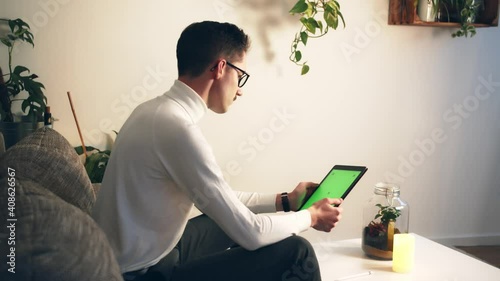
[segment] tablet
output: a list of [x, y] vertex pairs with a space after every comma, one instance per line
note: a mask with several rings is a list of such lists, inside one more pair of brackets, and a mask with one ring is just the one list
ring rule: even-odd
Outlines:
[[304, 201], [303, 205], [298, 210], [303, 210], [309, 208], [316, 202], [324, 198], [340, 198], [344, 199], [354, 187], [367, 170], [367, 167], [362, 166], [335, 165], [321, 182], [317, 189], [307, 198]]

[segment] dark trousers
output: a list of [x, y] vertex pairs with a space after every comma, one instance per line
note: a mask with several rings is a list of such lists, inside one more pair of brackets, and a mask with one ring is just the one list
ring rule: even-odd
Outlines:
[[206, 280], [223, 281], [302, 281], [308, 280], [315, 281], [321, 280], [318, 262], [311, 244], [303, 238], [298, 236], [293, 236], [271, 245], [252, 251], [246, 250], [238, 246], [207, 216], [203, 215], [192, 219], [188, 222], [183, 236], [174, 250], [157, 264], [148, 269], [146, 274], [135, 279], [140, 281], [151, 280], [186, 281]]

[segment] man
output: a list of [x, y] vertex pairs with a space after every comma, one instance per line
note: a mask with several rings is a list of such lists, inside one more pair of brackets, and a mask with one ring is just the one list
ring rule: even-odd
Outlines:
[[[340, 219], [342, 210], [331, 205], [341, 203], [341, 199], [325, 199], [306, 210], [279, 215], [267, 214], [279, 211], [297, 211], [305, 197], [317, 184], [302, 182], [289, 194], [265, 194], [234, 192], [226, 182], [211, 150], [197, 124], [208, 109], [218, 113], [225, 113], [236, 98], [242, 95], [241, 89], [249, 77], [246, 71], [246, 53], [250, 45], [248, 37], [241, 29], [229, 23], [201, 22], [187, 26], [178, 40], [177, 53], [179, 78], [168, 92], [137, 107], [120, 130], [103, 180], [102, 187], [92, 215], [107, 235], [122, 271], [125, 280], [154, 280], [198, 280], [320, 280], [320, 273], [314, 250], [306, 240], [296, 235], [312, 226], [316, 229], [329, 232]], [[194, 204], [204, 215], [187, 220]]]

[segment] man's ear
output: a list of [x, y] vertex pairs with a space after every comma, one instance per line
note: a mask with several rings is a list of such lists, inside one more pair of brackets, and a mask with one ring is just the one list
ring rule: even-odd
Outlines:
[[215, 79], [219, 79], [221, 78], [224, 71], [224, 69], [226, 65], [226, 61], [223, 59], [221, 59], [211, 70], [213, 73]]

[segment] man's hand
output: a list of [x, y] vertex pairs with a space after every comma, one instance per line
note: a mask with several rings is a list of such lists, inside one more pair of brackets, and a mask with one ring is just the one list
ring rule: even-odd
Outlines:
[[311, 207], [307, 209], [311, 214], [311, 227], [317, 230], [326, 232], [330, 232], [336, 225], [340, 221], [341, 217], [342, 209], [341, 207], [335, 207], [331, 205], [339, 205], [342, 203], [342, 199], [336, 199], [326, 198], [314, 203]]
[[311, 182], [300, 182], [292, 192], [288, 194], [289, 197], [290, 207], [292, 211], [297, 211], [304, 202], [304, 199], [309, 197], [317, 188], [319, 184]]

